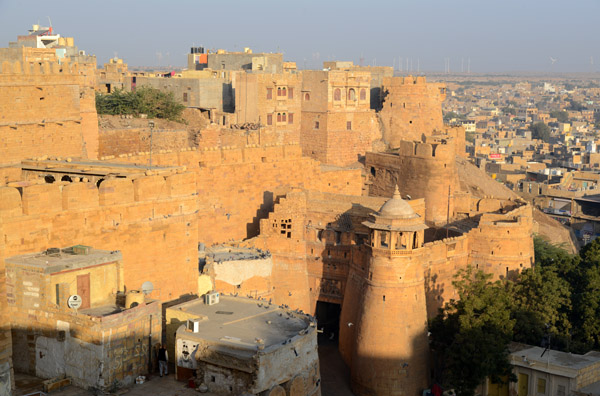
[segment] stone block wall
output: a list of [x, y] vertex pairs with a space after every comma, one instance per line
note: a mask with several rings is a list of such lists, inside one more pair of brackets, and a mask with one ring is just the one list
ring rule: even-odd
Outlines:
[[532, 266], [534, 262], [533, 233], [533, 218], [532, 207], [527, 204], [519, 207], [507, 213], [486, 213], [481, 216], [478, 227], [468, 232], [469, 246], [469, 264], [485, 272], [493, 274], [495, 278], [508, 278], [524, 269]]
[[82, 100], [80, 98], [80, 86], [81, 82], [78, 65], [61, 65], [57, 63], [27, 64], [3, 62], [0, 77], [0, 144], [0, 150], [3, 154], [0, 160], [1, 164], [16, 163], [23, 159], [41, 155], [70, 156], [83, 156]]
[[421, 140], [423, 135], [428, 136], [432, 135], [434, 131], [443, 131], [444, 127], [441, 104], [445, 99], [445, 85], [437, 83], [427, 83], [425, 77], [404, 76], [406, 77], [383, 77], [383, 109], [379, 112], [383, 125], [383, 139], [393, 148], [399, 147], [401, 140]]
[[86, 388], [91, 387], [110, 387], [116, 380], [121, 386], [132, 384], [138, 375], [147, 374], [154, 359], [154, 347], [161, 339], [162, 331], [161, 306], [160, 302], [148, 302], [122, 312], [100, 317], [79, 314], [49, 306], [40, 309], [30, 306], [21, 306], [15, 305], [10, 307], [14, 352], [13, 359], [16, 370], [43, 378], [52, 378], [62, 375], [70, 377], [75, 385]]
[[[361, 196], [363, 184], [360, 169], [322, 169], [320, 164], [312, 159], [301, 156], [301, 151], [299, 145], [269, 145], [242, 148], [218, 147], [201, 150], [190, 150], [169, 152], [163, 151], [153, 155], [153, 163], [159, 165], [171, 165], [186, 166], [189, 171], [194, 171], [198, 181], [197, 188], [198, 198], [198, 241], [209, 245], [252, 237], [259, 233], [259, 219], [267, 217], [277, 199], [296, 187], [328, 192], [336, 192]], [[146, 153], [122, 156], [115, 160], [137, 163], [147, 163], [148, 157]]]
[[[0, 238], [0, 296], [3, 296], [0, 299], [0, 395], [5, 396], [10, 396], [14, 385], [14, 378], [12, 358], [12, 342], [10, 322], [11, 315], [8, 310], [6, 295], [5, 256], [4, 238]], [[3, 230], [3, 225], [0, 217], [0, 235]], [[0, 203], [4, 200], [0, 197]]]
[[433, 223], [445, 223], [454, 212], [454, 202], [453, 195], [459, 185], [455, 159], [455, 148], [453, 140], [449, 139], [443, 143], [423, 143], [402, 141], [396, 154], [376, 153], [367, 153], [366, 160], [366, 168], [370, 175], [371, 184], [369, 191], [370, 195], [391, 197], [396, 184], [403, 196], [410, 195], [411, 198], [425, 198], [426, 220]]
[[121, 250], [123, 254], [123, 269], [125, 286], [128, 290], [139, 289], [144, 281], [151, 280], [155, 286], [154, 296], [163, 300], [169, 300], [197, 290], [197, 248], [198, 226], [195, 176], [192, 172], [163, 176], [151, 175], [135, 179], [106, 179], [98, 187], [91, 183], [73, 183], [61, 182], [49, 184], [22, 183], [21, 187], [0, 187], [0, 194], [3, 198], [0, 213], [0, 220], [3, 224], [2, 237], [5, 242], [4, 255], [10, 256], [44, 250], [50, 247], [84, 244], [107, 250]]
[[187, 130], [153, 130], [151, 139], [151, 132], [149, 128], [132, 128], [130, 129], [119, 129], [101, 130], [99, 133], [99, 141], [98, 154], [100, 157], [107, 156], [116, 156], [136, 152], [149, 152], [151, 147], [153, 152], [164, 150], [175, 150], [189, 147], [188, 136]]

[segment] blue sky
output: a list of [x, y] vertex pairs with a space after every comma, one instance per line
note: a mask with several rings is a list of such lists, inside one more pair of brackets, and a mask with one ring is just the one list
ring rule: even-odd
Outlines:
[[[283, 52], [286, 60], [296, 61], [299, 67], [319, 68], [325, 59], [351, 60], [358, 64], [362, 56], [364, 64], [397, 66], [401, 57], [404, 70], [407, 58], [412, 60], [412, 67], [416, 72], [417, 64], [422, 72], [444, 70], [444, 58], [450, 58], [450, 71], [466, 71], [469, 59], [472, 72], [550, 71], [563, 72], [579, 72], [600, 71], [600, 0], [545, 1], [533, 0], [454, 0], [421, 0], [391, 1], [323, 0], [319, 1], [261, 0], [171, 0], [165, 1], [143, 0], [56, 0], [50, 1], [0, 0], [0, 45], [5, 46], [36, 23], [47, 25], [49, 15], [55, 31], [64, 36], [73, 36], [79, 48], [97, 56], [100, 65], [116, 54], [131, 65], [163, 66], [167, 65], [184, 66], [189, 48], [193, 45], [216, 49], [240, 50], [247, 46], [258, 52]], [[558, 60], [551, 66], [550, 57]]]

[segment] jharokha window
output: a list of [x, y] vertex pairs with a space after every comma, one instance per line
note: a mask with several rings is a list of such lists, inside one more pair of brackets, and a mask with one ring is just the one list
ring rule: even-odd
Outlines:
[[336, 101], [340, 101], [341, 99], [341, 90], [338, 88], [337, 87], [334, 91], [334, 100]]
[[363, 89], [361, 89], [360, 94], [360, 100], [362, 101], [366, 100], [366, 91], [363, 87]]
[[356, 99], [356, 94], [354, 89], [352, 88], [350, 88], [348, 92], [348, 100], [353, 101], [357, 100]]

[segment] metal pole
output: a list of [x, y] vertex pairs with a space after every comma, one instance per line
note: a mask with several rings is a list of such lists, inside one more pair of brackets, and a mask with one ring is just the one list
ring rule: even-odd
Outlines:
[[155, 122], [151, 121], [149, 123], [151, 134], [150, 146], [149, 165], [152, 166], [152, 159], [153, 141], [153, 135], [154, 123]]

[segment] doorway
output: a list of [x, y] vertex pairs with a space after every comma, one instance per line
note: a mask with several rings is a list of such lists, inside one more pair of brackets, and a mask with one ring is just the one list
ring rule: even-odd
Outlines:
[[341, 309], [341, 305], [339, 304], [320, 301], [317, 301], [316, 313], [317, 325], [318, 329], [320, 329], [324, 332], [318, 334], [318, 343], [322, 344], [326, 343], [338, 345], [339, 333], [339, 324]]

